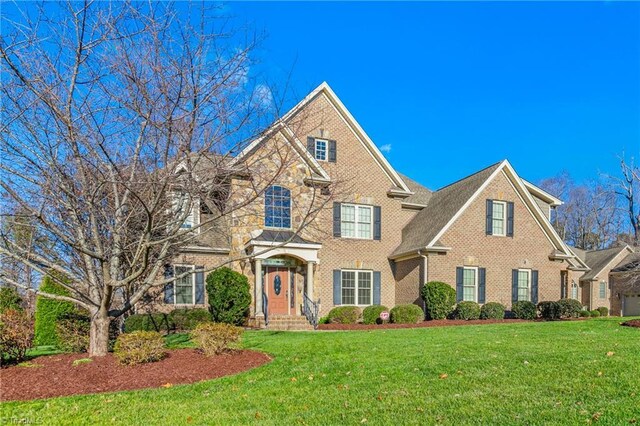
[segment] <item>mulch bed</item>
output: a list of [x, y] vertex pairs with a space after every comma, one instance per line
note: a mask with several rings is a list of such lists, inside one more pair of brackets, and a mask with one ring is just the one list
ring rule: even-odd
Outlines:
[[28, 366], [16, 366], [0, 369], [0, 401], [27, 400], [83, 394], [163, 387], [171, 387], [172, 385], [192, 383], [239, 373], [262, 365], [272, 360], [269, 356], [260, 352], [244, 350], [212, 357], [207, 357], [193, 349], [169, 350], [167, 357], [158, 362], [129, 366], [120, 365], [112, 354], [102, 357], [95, 357], [92, 362], [73, 365], [73, 361], [87, 357], [87, 354], [63, 354], [39, 357], [29, 362]]
[[500, 323], [504, 324], [508, 324], [520, 322], [531, 322], [527, 320], [515, 319], [489, 319], [487, 320], [435, 320], [425, 321], [415, 324], [321, 324], [317, 327], [321, 330], [362, 330], [395, 329], [414, 328], [433, 327], [454, 326], [469, 325], [492, 324]]
[[638, 319], [634, 320], [631, 320], [621, 323], [621, 325], [626, 326], [640, 328], [640, 320]]

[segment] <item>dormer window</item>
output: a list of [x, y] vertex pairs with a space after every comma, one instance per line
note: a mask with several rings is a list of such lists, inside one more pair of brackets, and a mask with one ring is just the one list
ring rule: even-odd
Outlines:
[[199, 222], [199, 214], [200, 206], [198, 200], [190, 198], [187, 194], [181, 193], [176, 193], [173, 200], [174, 212], [177, 220], [181, 221], [180, 225], [180, 229], [185, 230], [190, 230], [196, 227]]

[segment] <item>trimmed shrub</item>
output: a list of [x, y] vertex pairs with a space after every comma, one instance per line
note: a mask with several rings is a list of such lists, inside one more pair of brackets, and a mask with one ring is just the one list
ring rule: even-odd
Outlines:
[[590, 311], [591, 317], [600, 317], [601, 315], [600, 311], [596, 309]]
[[211, 322], [212, 318], [210, 312], [202, 308], [195, 308], [191, 309], [187, 308], [180, 308], [172, 311], [169, 315], [170, 319], [176, 330], [188, 331], [194, 329], [199, 324], [205, 322]]
[[122, 334], [117, 338], [114, 348], [114, 354], [121, 364], [132, 365], [158, 361], [162, 359], [166, 354], [165, 350], [164, 339], [160, 333], [153, 331], [134, 331], [134, 332]]
[[432, 281], [425, 284], [421, 290], [421, 296], [425, 303], [427, 318], [433, 320], [445, 319], [454, 309], [456, 302], [456, 292], [454, 288], [443, 282]]
[[579, 312], [583, 309], [582, 304], [578, 300], [572, 299], [562, 299], [557, 302], [560, 307], [560, 316], [563, 318], [575, 318], [579, 316]]
[[[38, 296], [36, 301], [35, 322], [35, 345], [50, 345], [59, 346], [59, 342], [56, 330], [56, 324], [58, 320], [66, 315], [74, 313], [76, 309], [74, 304], [71, 302], [52, 299], [41, 296]], [[45, 276], [40, 286], [40, 291], [57, 295], [68, 296], [69, 292], [63, 287], [57, 283], [49, 276]]]
[[318, 324], [329, 324], [329, 317], [327, 316], [322, 316], [324, 317], [320, 317], [318, 321]]
[[513, 303], [511, 311], [514, 317], [518, 319], [532, 320], [536, 318], [536, 306], [532, 302], [528, 301], [518, 301]]
[[0, 314], [4, 313], [8, 309], [19, 311], [23, 311], [22, 305], [23, 301], [21, 297], [16, 288], [12, 287], [0, 287]]
[[1, 364], [21, 362], [25, 357], [27, 350], [32, 347], [34, 332], [34, 323], [25, 312], [13, 309], [8, 309], [0, 314], [0, 354]]
[[405, 304], [401, 305], [398, 305], [391, 309], [390, 314], [390, 318], [392, 323], [403, 324], [413, 324], [418, 323], [424, 319], [424, 314], [423, 310], [419, 306], [412, 304]]
[[89, 316], [77, 313], [73, 313], [64, 315], [57, 323], [56, 328], [59, 343], [59, 347], [62, 351], [75, 353], [87, 351], [89, 346], [90, 322]]
[[199, 323], [191, 333], [191, 339], [202, 352], [207, 356], [217, 355], [230, 350], [236, 349], [240, 341], [243, 332], [243, 328], [229, 324], [208, 322], [210, 323]]
[[556, 320], [561, 318], [561, 307], [558, 302], [550, 301], [543, 301], [537, 304], [537, 308], [539, 312], [541, 317], [546, 320]]
[[479, 304], [475, 302], [471, 301], [465, 301], [458, 303], [455, 312], [455, 318], [463, 320], [476, 320], [480, 318], [481, 308]]
[[483, 319], [504, 319], [506, 307], [498, 302], [490, 302], [485, 304], [481, 307], [480, 318]]
[[136, 331], [145, 331], [168, 332], [175, 330], [175, 325], [171, 319], [170, 315], [161, 313], [148, 313], [144, 314], [133, 314], [126, 318], [124, 324], [124, 332], [129, 333]]
[[591, 317], [591, 315], [590, 311], [586, 310], [582, 310], [579, 312], [579, 316], [584, 318], [589, 317]]
[[330, 323], [347, 324], [353, 324], [357, 323], [361, 316], [361, 312], [359, 308], [355, 306], [340, 306], [334, 308], [329, 312], [327, 316]]
[[384, 321], [380, 318], [380, 314], [385, 311], [389, 311], [387, 307], [382, 305], [372, 305], [365, 308], [362, 313], [363, 323], [366, 324], [381, 324], [388, 321]]
[[609, 309], [606, 307], [598, 307], [597, 309], [602, 317], [607, 317], [609, 314]]
[[250, 286], [247, 277], [226, 267], [221, 267], [210, 273], [206, 279], [206, 288], [213, 321], [237, 325], [244, 325], [248, 317], [251, 301]]

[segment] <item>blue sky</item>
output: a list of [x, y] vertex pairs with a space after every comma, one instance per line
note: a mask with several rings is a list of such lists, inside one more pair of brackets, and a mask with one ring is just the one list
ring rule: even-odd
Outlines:
[[640, 3], [606, 2], [426, 3], [226, 3], [225, 10], [238, 19], [236, 23], [253, 25], [268, 34], [258, 54], [261, 61], [255, 72], [279, 86], [290, 76], [287, 107], [323, 81], [327, 81], [378, 146], [391, 146], [386, 155], [396, 169], [434, 189], [507, 157], [523, 177], [534, 182], [566, 170], [580, 182], [594, 177], [599, 173], [617, 173], [619, 153], [640, 157]]

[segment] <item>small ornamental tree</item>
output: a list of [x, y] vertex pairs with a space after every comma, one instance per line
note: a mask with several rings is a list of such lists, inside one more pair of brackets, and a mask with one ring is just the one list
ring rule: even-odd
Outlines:
[[[76, 308], [72, 302], [59, 300], [38, 296], [36, 301], [35, 322], [35, 345], [51, 345], [58, 346], [59, 342], [56, 329], [57, 322], [64, 317], [75, 312]], [[69, 292], [59, 284], [57, 283], [48, 275], [43, 278], [39, 290], [46, 293], [63, 296], [68, 296]]]
[[425, 284], [421, 290], [421, 296], [425, 302], [427, 318], [431, 320], [444, 319], [452, 312], [456, 303], [456, 291], [448, 283], [432, 281]]
[[249, 309], [251, 301], [250, 286], [247, 277], [226, 267], [221, 267], [210, 273], [207, 277], [206, 282], [210, 311], [212, 315], [213, 321], [226, 323], [236, 325], [244, 325], [249, 314]]

